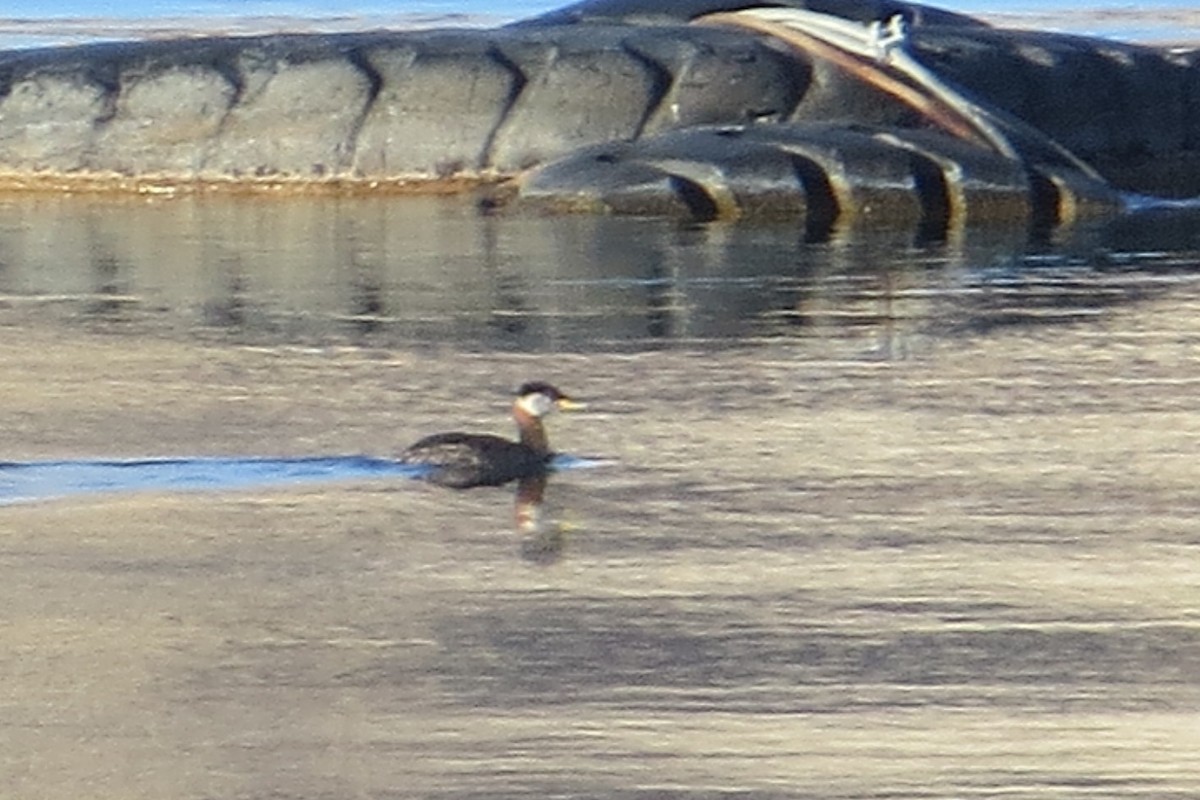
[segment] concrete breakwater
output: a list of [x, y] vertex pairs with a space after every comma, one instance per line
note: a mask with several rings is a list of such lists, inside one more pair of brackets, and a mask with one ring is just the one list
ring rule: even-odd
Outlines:
[[1002, 153], [950, 131], [932, 114], [894, 92], [892, 68], [799, 49], [777, 37], [732, 26], [695, 25], [692, 21], [725, 9], [717, 2], [675, 4], [668, 13], [648, 3], [623, 4], [600, 0], [501, 28], [212, 38], [103, 44], [0, 53], [0, 184], [7, 188], [178, 190], [214, 187], [357, 191], [458, 191], [482, 185], [502, 188], [488, 202], [533, 201], [544, 207], [692, 217], [802, 216], [815, 237], [845, 217], [865, 215], [941, 231], [968, 221], [1025, 218], [1048, 225], [1119, 207], [1117, 191], [1188, 195], [1200, 192], [1200, 51], [1159, 49], [1063, 35], [991, 28], [967, 17], [913, 5], [845, 3], [837, 8], [850, 21], [905, 17], [904, 51], [988, 112], [1020, 127], [1013, 153]]

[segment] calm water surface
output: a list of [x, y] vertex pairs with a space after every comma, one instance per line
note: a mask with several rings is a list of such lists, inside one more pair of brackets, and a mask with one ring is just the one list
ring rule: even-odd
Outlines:
[[508, 389], [527, 377], [549, 378], [592, 403], [589, 412], [551, 420], [556, 446], [605, 463], [551, 476], [536, 531], [515, 531], [512, 489], [448, 492], [389, 475], [183, 492], [154, 482], [0, 507], [0, 787], [11, 797], [473, 798], [1190, 797], [1200, 794], [1200, 566], [1197, 345], [1200, 341], [1200, 219], [1182, 210], [1045, 236], [1018, 229], [973, 230], [945, 243], [921, 243], [908, 231], [851, 230], [829, 242], [809, 243], [794, 225], [688, 227], [660, 221], [479, 215], [468, 202], [408, 199], [32, 197], [0, 200], [0, 448], [22, 464], [143, 458], [386, 458], [420, 434], [454, 427], [504, 432]]
[[594, 217], [487, 216], [463, 200], [419, 198], [123, 198], [32, 195], [0, 200], [0, 297], [11, 311], [77, 324], [90, 321], [114, 331], [154, 330], [243, 342], [425, 347], [445, 344], [458, 348], [509, 351], [641, 350], [700, 343], [709, 348], [799, 339], [831, 355], [894, 357], [941, 337], [1011, 324], [1052, 324], [1097, 317], [1194, 282], [1200, 239], [1200, 209], [1165, 210], [1053, 233], [1031, 232], [1019, 226], [962, 231], [947, 242], [923, 242], [908, 229], [890, 230], [869, 222], [844, 230], [827, 242], [809, 242], [796, 224], [691, 226], [655, 220]]

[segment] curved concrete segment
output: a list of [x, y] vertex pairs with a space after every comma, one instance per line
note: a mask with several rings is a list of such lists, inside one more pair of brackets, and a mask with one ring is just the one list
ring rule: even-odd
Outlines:
[[733, 26], [755, 10], [726, 14], [720, 27], [692, 23], [748, 7], [733, 0], [595, 0], [500, 29], [278, 36], [125, 43], [0, 53], [0, 183], [12, 187], [279, 186], [442, 191], [515, 179], [518, 202], [612, 213], [678, 214], [700, 219], [800, 216], [812, 236], [857, 219], [879, 219], [940, 230], [977, 221], [1027, 219], [1044, 225], [1117, 208], [1115, 189], [1200, 194], [1200, 56], [1061, 35], [995, 30], [962, 15], [885, 0], [817, 0], [771, 4], [822, 13], [820, 19], [851, 21], [873, 47], [880, 23], [900, 25], [908, 68], [789, 36], [770, 26], [753, 31]]
[[507, 176], [579, 146], [706, 122], [784, 119], [792, 112], [804, 90], [805, 71], [762, 41], [727, 31], [599, 26], [588, 28], [347, 34], [119, 44], [0, 54], [0, 165], [9, 172], [112, 173], [192, 179], [275, 177], [289, 179], [431, 180], [457, 176], [480, 178]]
[[1119, 195], [1107, 184], [1067, 171], [1030, 167], [931, 132], [857, 128], [852, 130], [824, 125], [698, 127], [628, 143], [607, 144], [587, 148], [533, 170], [520, 184], [521, 200], [551, 210], [677, 216], [701, 221], [748, 217], [786, 217], [803, 219], [810, 240], [826, 240], [839, 228], [860, 223], [918, 226], [933, 238], [970, 222], [1025, 221], [1044, 226], [1074, 221], [1078, 217], [1119, 210]]

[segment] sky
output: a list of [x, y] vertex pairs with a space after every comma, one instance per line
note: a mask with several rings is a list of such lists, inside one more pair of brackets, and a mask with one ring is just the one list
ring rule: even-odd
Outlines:
[[[20, 12], [0, 11], [0, 17], [28, 18], [98, 16], [126, 18], [142, 18], [160, 16], [262, 15], [311, 16], [352, 14], [439, 13], [466, 13], [493, 16], [520, 16], [566, 4], [549, 0], [250, 0], [143, 0], [133, 3], [116, 0], [25, 0], [20, 5]], [[1038, 12], [1050, 9], [1128, 9], [1179, 8], [1192, 6], [1193, 0], [1088, 0], [947, 0], [930, 4], [953, 9], [978, 12]]]
[[[18, 12], [12, 4], [0, 5], [0, 49], [75, 43], [100, 38], [136, 38], [162, 18], [172, 20], [166, 29], [153, 31], [154, 36], [198, 32], [264, 33], [282, 28], [254, 24], [250, 18], [283, 18], [298, 21], [290, 30], [319, 30], [473, 24], [490, 25], [533, 15], [564, 5], [571, 0], [135, 0], [21, 0]], [[1196, 13], [1198, 0], [1067, 0], [935, 0], [928, 4], [972, 14], [1034, 15], [1029, 26], [1143, 42], [1200, 40], [1200, 14]], [[343, 18], [338, 25], [304, 26], [302, 21]], [[1071, 12], [1104, 11], [1109, 13], [1084, 17]], [[242, 24], [222, 24], [223, 20], [242, 20]], [[1161, 21], [1155, 19], [1155, 9], [1163, 10]], [[1191, 10], [1191, 15], [1179, 13], [1180, 8]]]

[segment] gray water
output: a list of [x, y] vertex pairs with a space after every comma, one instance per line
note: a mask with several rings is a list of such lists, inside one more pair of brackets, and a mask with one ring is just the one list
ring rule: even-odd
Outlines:
[[908, 228], [849, 228], [825, 242], [806, 242], [804, 229], [794, 224], [697, 226], [658, 220], [588, 216], [490, 216], [463, 200], [419, 198], [294, 198], [189, 197], [161, 200], [36, 194], [0, 201], [0, 298], [14, 312], [76, 324], [91, 321], [113, 331], [153, 330], [250, 342], [425, 347], [435, 344], [492, 351], [633, 351], [698, 343], [710, 348], [798, 338], [831, 352], [889, 357], [941, 337], [1008, 324], [1048, 324], [1086, 318], [1194, 281], [1200, 240], [1200, 209], [1166, 209], [1062, 231], [1034, 232], [1020, 226], [971, 229], [954, 234], [950, 241], [924, 242]]
[[920, 242], [911, 231], [853, 230], [815, 244], [796, 226], [693, 226], [612, 218], [482, 215], [463, 200], [190, 197], [138, 199], [28, 195], [0, 203], [0, 443], [6, 460], [28, 463], [147, 458], [388, 458], [419, 435], [452, 427], [505, 432], [509, 389], [527, 378], [548, 378], [589, 403], [589, 411], [550, 420], [554, 445], [602, 466], [551, 475], [536, 530], [515, 529], [512, 489], [452, 492], [391, 476], [181, 491], [153, 483], [0, 507], [0, 788], [9, 797], [396, 798], [1192, 797], [1200, 793], [1200, 648], [1199, 419], [1200, 243], [1196, 216], [1180, 210], [1048, 234], [1008, 228], [965, 232], [950, 242]]

